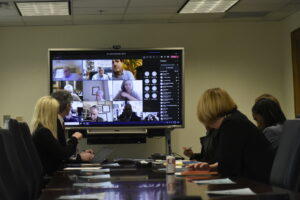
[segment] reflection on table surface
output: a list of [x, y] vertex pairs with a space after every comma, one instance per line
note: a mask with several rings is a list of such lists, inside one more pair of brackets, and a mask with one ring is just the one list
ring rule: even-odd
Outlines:
[[[76, 195], [89, 194], [104, 193], [102, 199], [108, 200], [115, 199], [125, 200], [138, 199], [148, 200], [161, 199], [173, 199], [173, 197], [182, 196], [196, 196], [200, 197], [204, 200], [211, 199], [220, 199], [224, 200], [231, 199], [235, 200], [236, 199], [246, 200], [251, 199], [285, 199], [285, 196], [277, 196], [280, 195], [289, 193], [291, 198], [289, 199], [300, 199], [300, 195], [288, 191], [283, 189], [240, 178], [236, 179], [230, 179], [236, 183], [234, 184], [206, 184], [200, 185], [193, 182], [193, 180], [198, 179], [206, 180], [220, 178], [214, 174], [210, 174], [185, 177], [178, 177], [174, 175], [167, 175], [164, 171], [153, 168], [135, 168], [134, 166], [123, 168], [122, 166], [118, 168], [111, 168], [109, 172], [105, 173], [91, 172], [82, 172], [78, 170], [66, 171], [57, 172], [43, 191], [40, 199], [45, 200], [56, 199], [63, 195]], [[206, 191], [225, 190], [238, 189], [241, 188], [249, 188], [259, 195], [231, 196], [211, 196], [207, 195]], [[99, 175], [109, 174], [111, 176], [100, 176]], [[95, 177], [97, 178], [88, 178], [88, 176]]]

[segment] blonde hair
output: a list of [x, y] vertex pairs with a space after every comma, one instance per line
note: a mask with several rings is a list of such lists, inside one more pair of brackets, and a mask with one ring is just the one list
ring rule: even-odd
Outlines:
[[207, 125], [213, 122], [219, 118], [226, 115], [226, 114], [234, 109], [237, 109], [237, 105], [226, 91], [220, 88], [213, 88], [205, 91], [200, 98], [198, 104], [197, 112], [198, 118], [203, 124]]
[[37, 101], [34, 111], [32, 120], [31, 121], [31, 127], [33, 132], [37, 129], [38, 125], [41, 125], [46, 128], [50, 130], [54, 137], [57, 138], [57, 121], [59, 105], [58, 101], [54, 98], [50, 96], [44, 96]]

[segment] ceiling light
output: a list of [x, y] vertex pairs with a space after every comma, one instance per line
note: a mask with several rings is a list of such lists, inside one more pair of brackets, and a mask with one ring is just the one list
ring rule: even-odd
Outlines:
[[18, 9], [22, 17], [23, 16], [53, 16], [70, 15], [69, 5], [69, 1], [51, 1], [47, 2], [15, 2], [16, 6]]
[[238, 2], [240, 0], [189, 0], [179, 11], [179, 13], [220, 13], [225, 12]]

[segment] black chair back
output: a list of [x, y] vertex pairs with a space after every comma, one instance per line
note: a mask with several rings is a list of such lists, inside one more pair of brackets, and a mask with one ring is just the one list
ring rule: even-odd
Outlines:
[[273, 164], [270, 179], [270, 183], [277, 186], [296, 191], [299, 190], [300, 166], [300, 120], [289, 120], [284, 123], [283, 131], [278, 148]]
[[30, 182], [27, 179], [26, 172], [22, 169], [23, 164], [20, 162], [18, 153], [17, 153], [15, 144], [13, 140], [15, 140], [11, 134], [8, 130], [0, 129], [0, 155], [1, 153], [0, 160], [0, 176], [4, 186], [4, 192], [6, 192], [5, 196], [7, 196], [9, 200], [17, 200], [21, 199], [28, 200], [32, 200], [32, 194]]
[[19, 126], [21, 131], [21, 135], [26, 146], [30, 156], [30, 160], [32, 164], [33, 168], [33, 172], [35, 172], [35, 181], [37, 184], [35, 188], [35, 196], [37, 199], [40, 195], [40, 193], [44, 183], [43, 177], [44, 173], [43, 167], [37, 151], [31, 137], [30, 130], [26, 122], [19, 122]]

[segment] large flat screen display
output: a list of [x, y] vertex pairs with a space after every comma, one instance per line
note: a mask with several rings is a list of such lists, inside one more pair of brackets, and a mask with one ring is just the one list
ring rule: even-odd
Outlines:
[[50, 92], [64, 89], [70, 92], [73, 98], [72, 108], [69, 114], [65, 119], [65, 125], [73, 127], [149, 127], [153, 128], [158, 127], [183, 127], [184, 123], [183, 108], [183, 48], [175, 48], [173, 49], [154, 49], [132, 50], [93, 50], [53, 49], [49, 50], [50, 80]]

